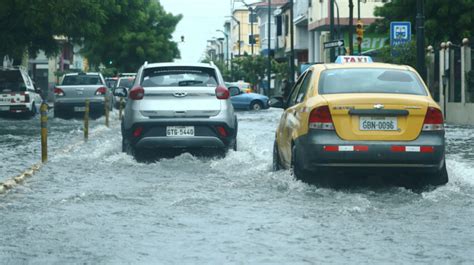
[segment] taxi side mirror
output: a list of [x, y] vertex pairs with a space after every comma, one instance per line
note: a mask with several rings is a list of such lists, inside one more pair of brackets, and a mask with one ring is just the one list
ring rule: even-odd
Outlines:
[[268, 101], [270, 107], [285, 109], [286, 107], [283, 97], [273, 97], [269, 99], [269, 103]]

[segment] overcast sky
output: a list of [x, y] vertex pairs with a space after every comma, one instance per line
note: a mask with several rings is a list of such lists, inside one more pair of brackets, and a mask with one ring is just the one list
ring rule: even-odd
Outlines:
[[[178, 25], [174, 34], [174, 41], [180, 41], [180, 36], [185, 36], [185, 43], [179, 43], [179, 48], [181, 52], [182, 61], [187, 62], [198, 62], [205, 50], [207, 45], [207, 40], [217, 37], [218, 38], [225, 36], [221, 33], [215, 31], [218, 29], [223, 30], [224, 23], [230, 14], [232, 0], [159, 0], [166, 11], [175, 14], [182, 14], [183, 18]], [[248, 0], [244, 2], [250, 3], [256, 2], [256, 0]]]

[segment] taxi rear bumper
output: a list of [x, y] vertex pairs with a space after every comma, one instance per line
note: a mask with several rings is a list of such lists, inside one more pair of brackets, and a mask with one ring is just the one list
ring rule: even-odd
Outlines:
[[309, 133], [296, 139], [295, 144], [299, 164], [306, 170], [315, 170], [323, 168], [380, 168], [413, 169], [427, 171], [436, 171], [441, 169], [444, 164], [445, 148], [444, 131], [428, 132], [422, 132], [418, 138], [412, 141], [347, 141], [342, 139], [333, 131], [311, 130]]

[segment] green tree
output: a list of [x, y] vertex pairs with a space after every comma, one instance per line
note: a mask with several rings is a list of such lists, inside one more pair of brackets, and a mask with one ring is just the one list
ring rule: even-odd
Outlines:
[[0, 59], [5, 55], [15, 58], [17, 63], [27, 49], [32, 57], [41, 49], [49, 56], [56, 54], [59, 50], [59, 46], [54, 36], [67, 37], [68, 41], [85, 45], [83, 52], [93, 65], [98, 66], [101, 62], [109, 67], [115, 67], [122, 71], [135, 71], [145, 60], [156, 61], [170, 61], [180, 55], [176, 43], [171, 41], [173, 32], [182, 16], [174, 16], [166, 12], [157, 0], [0, 0]]
[[159, 2], [142, 0], [134, 1], [120, 0], [108, 10], [107, 17], [109, 18], [104, 26], [105, 31], [100, 39], [86, 39], [83, 51], [86, 56], [92, 65], [98, 65], [105, 62], [108, 67], [116, 67], [120, 72], [136, 71], [144, 61], [157, 62], [171, 61], [175, 58], [179, 58], [179, 51], [176, 42], [172, 41], [172, 35], [176, 26], [181, 19], [181, 15], [175, 16], [165, 11]]
[[[425, 37], [428, 44], [437, 45], [443, 41], [451, 41], [458, 44], [464, 37], [472, 37], [474, 32], [474, 0], [460, 0], [454, 1], [436, 0], [425, 1]], [[389, 26], [391, 21], [412, 21], [413, 32], [416, 32], [416, 0], [393, 0], [385, 5], [375, 9], [374, 14], [383, 18], [374, 24], [374, 31], [386, 33], [389, 31]]]
[[40, 50], [44, 50], [48, 56], [57, 53], [59, 46], [53, 36], [66, 36], [70, 39], [79, 42], [85, 38], [94, 38], [99, 36], [103, 24], [107, 20], [105, 6], [112, 2], [112, 0], [93, 1], [81, 0], [0, 0], [0, 34], [1, 38], [0, 47], [0, 56], [9, 55], [14, 58], [20, 58], [25, 51], [29, 49], [30, 55], [34, 55]]

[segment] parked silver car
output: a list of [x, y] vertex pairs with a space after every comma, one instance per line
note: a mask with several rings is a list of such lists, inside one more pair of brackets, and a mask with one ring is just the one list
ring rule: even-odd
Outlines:
[[63, 76], [61, 85], [55, 87], [54, 91], [55, 95], [54, 112], [55, 117], [62, 116], [67, 114], [84, 113], [85, 109], [85, 102], [88, 98], [90, 102], [90, 112], [92, 117], [99, 117], [105, 113], [105, 99], [107, 99], [109, 103], [109, 110], [112, 106], [112, 94], [107, 87], [102, 74], [98, 73], [94, 73], [69, 73]]
[[217, 67], [212, 64], [145, 63], [139, 70], [132, 89], [128, 91], [124, 88], [116, 88], [114, 94], [123, 97], [128, 96], [125, 112], [122, 122], [122, 150], [137, 157], [148, 150], [155, 150], [172, 149], [176, 150], [187, 149], [211, 149], [224, 153], [229, 149], [237, 149], [237, 120], [230, 99], [229, 92], [225, 86], [224, 81]]

